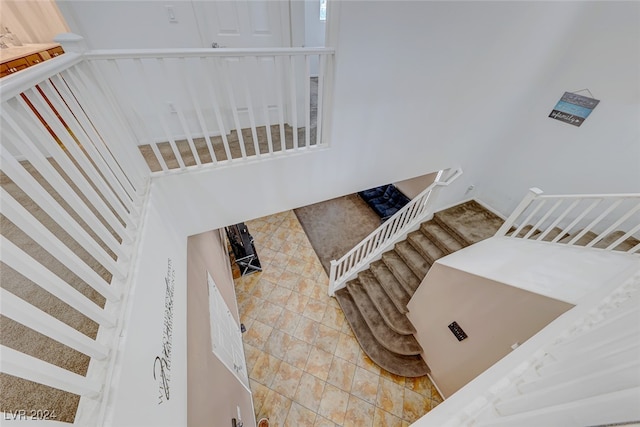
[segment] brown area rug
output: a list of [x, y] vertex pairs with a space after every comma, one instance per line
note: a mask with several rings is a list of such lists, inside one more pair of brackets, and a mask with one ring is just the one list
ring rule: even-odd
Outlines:
[[359, 243], [380, 225], [380, 217], [361, 199], [354, 194], [322, 202], [296, 209], [294, 211], [322, 264], [325, 270], [329, 274], [331, 260], [337, 260]]

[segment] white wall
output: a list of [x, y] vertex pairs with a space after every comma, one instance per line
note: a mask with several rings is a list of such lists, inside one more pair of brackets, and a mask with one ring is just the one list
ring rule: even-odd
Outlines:
[[[379, 182], [389, 182], [460, 163], [466, 173], [451, 192], [443, 193], [442, 204], [460, 199], [469, 184], [475, 184], [478, 196], [506, 214], [532, 185], [549, 192], [616, 192], [640, 190], [640, 80], [638, 74], [640, 39], [638, 20], [640, 4], [633, 2], [454, 2], [345, 1], [332, 3], [328, 41], [337, 48], [332, 144], [347, 147], [359, 166], [374, 171]], [[580, 129], [546, 117], [564, 91], [575, 91], [588, 87], [601, 102]]]
[[[304, 47], [325, 47], [325, 41], [326, 21], [320, 21], [319, 16], [320, 4], [320, 0], [304, 0], [304, 26], [305, 34]], [[312, 58], [311, 65], [311, 76], [318, 76], [318, 62], [317, 58]]]
[[[159, 1], [137, 0], [120, 1], [108, 0], [57, 0], [61, 12], [66, 20], [71, 32], [83, 36], [89, 49], [170, 48], [203, 47], [194, 10], [190, 1]], [[165, 5], [173, 6], [177, 22], [169, 23]]]
[[[137, 427], [144, 426], [170, 426], [187, 425], [187, 338], [186, 329], [187, 281], [186, 260], [187, 238], [171, 215], [171, 199], [153, 191], [147, 209], [137, 259], [135, 264], [129, 317], [125, 320], [124, 343], [119, 349], [116, 376], [109, 390], [108, 425]], [[171, 313], [172, 325], [170, 357], [163, 353], [165, 338], [165, 321], [167, 313], [166, 287], [165, 280], [168, 274], [170, 260], [175, 279]], [[163, 394], [159, 367], [154, 367], [155, 359], [159, 356], [170, 362], [170, 368], [164, 371], [168, 373], [169, 399]]]

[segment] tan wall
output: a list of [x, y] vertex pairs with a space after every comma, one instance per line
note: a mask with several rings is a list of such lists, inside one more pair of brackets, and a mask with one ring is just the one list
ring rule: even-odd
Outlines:
[[[408, 316], [417, 330], [416, 337], [424, 351], [424, 357], [431, 370], [432, 378], [445, 397], [448, 397], [511, 351], [514, 343], [522, 343], [564, 312], [573, 307], [573, 305], [435, 263], [407, 306], [410, 311]], [[455, 320], [468, 336], [464, 341], [458, 341], [447, 326]]]
[[404, 194], [408, 197], [412, 199], [433, 183], [438, 173], [436, 172], [429, 174], [420, 176], [406, 180], [394, 183], [395, 186]]
[[239, 405], [245, 427], [255, 427], [251, 394], [212, 352], [209, 319], [207, 271], [210, 273], [235, 319], [239, 319], [232, 276], [225, 242], [219, 231], [212, 231], [189, 237], [187, 245], [187, 311], [188, 409], [188, 426], [231, 426], [231, 419], [237, 416], [237, 409]]

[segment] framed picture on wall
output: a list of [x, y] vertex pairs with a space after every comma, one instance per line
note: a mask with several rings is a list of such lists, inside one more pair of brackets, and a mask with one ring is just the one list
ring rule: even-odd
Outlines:
[[597, 106], [600, 101], [596, 99], [577, 94], [578, 93], [565, 92], [548, 117], [579, 127], [589, 115], [593, 109]]

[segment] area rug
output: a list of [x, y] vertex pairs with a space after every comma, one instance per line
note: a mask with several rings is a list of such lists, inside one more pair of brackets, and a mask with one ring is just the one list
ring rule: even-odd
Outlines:
[[312, 246], [319, 258], [325, 271], [329, 274], [331, 260], [338, 260], [377, 228], [380, 224], [380, 219], [366, 203], [354, 194], [333, 199], [296, 209], [294, 211], [304, 230]]

